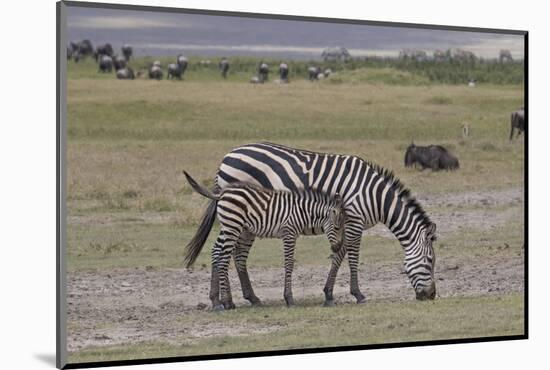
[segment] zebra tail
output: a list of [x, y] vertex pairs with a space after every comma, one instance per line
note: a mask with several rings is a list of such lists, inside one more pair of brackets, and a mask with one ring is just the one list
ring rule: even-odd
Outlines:
[[205, 187], [199, 184], [185, 171], [183, 171], [189, 183], [193, 188], [195, 191], [204, 196], [212, 200], [218, 201], [219, 197]]
[[196, 233], [186, 247], [185, 253], [184, 262], [187, 268], [191, 267], [194, 263], [199, 255], [206, 241], [211, 230], [216, 217], [217, 200], [211, 200], [203, 216], [200, 224], [198, 229]]
[[217, 201], [220, 198], [207, 189], [196, 182], [185, 170], [184, 173], [188, 181], [195, 191], [208, 198], [211, 200], [204, 214], [203, 214], [201, 222], [196, 233], [186, 247], [185, 252], [184, 262], [187, 268], [191, 267], [198, 257], [206, 241], [211, 230], [216, 217]]

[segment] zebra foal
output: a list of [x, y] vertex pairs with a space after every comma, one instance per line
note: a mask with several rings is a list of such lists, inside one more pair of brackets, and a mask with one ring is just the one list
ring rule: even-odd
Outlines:
[[[242, 183], [234, 183], [215, 194], [196, 182], [188, 173], [184, 171], [186, 178], [196, 192], [216, 202], [216, 212], [220, 225], [220, 232], [212, 252], [212, 277], [210, 297], [212, 301], [213, 309], [234, 309], [228, 278], [228, 268], [230, 257], [233, 252], [237, 271], [246, 270], [246, 260], [251, 243], [247, 248], [238, 249], [239, 241], [253, 237], [282, 239], [284, 248], [284, 267], [285, 271], [284, 298], [288, 306], [294, 305], [292, 290], [292, 275], [294, 264], [294, 250], [298, 235], [325, 232], [334, 253], [338, 253], [343, 245], [345, 216], [341, 197], [337, 194], [333, 196], [321, 192], [308, 190], [298, 191], [278, 191], [265, 189], [254, 185]], [[252, 289], [243, 284], [243, 295], [253, 303], [260, 303], [256, 297], [249, 297]]]

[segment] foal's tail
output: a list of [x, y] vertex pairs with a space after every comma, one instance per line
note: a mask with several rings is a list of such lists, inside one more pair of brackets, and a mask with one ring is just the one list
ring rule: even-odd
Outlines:
[[205, 187], [199, 184], [185, 171], [183, 171], [185, 175], [187, 180], [194, 190], [200, 194], [210, 199], [215, 201], [219, 200], [219, 196], [216, 195]]
[[204, 214], [203, 214], [201, 222], [196, 233], [186, 247], [184, 261], [187, 268], [193, 265], [201, 251], [206, 241], [211, 230], [216, 217], [216, 208], [219, 197], [203, 186], [197, 183], [189, 174], [184, 171], [184, 173], [188, 181], [195, 191], [211, 200]]

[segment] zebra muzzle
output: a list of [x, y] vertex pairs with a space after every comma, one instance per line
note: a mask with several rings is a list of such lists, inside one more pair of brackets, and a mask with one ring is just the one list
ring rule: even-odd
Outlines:
[[432, 281], [431, 285], [428, 287], [423, 288], [420, 290], [416, 292], [416, 299], [419, 300], [432, 300], [435, 298], [436, 294], [436, 287], [434, 282]]

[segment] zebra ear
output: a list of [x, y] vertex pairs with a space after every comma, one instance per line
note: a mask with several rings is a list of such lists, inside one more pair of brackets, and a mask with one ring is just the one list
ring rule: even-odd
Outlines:
[[435, 223], [431, 223], [429, 224], [426, 230], [427, 239], [428, 238], [433, 241], [434, 241], [437, 239], [436, 232], [436, 225]]
[[337, 204], [341, 207], [343, 206], [343, 200], [339, 193], [336, 193], [334, 197], [335, 200]]

